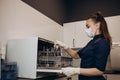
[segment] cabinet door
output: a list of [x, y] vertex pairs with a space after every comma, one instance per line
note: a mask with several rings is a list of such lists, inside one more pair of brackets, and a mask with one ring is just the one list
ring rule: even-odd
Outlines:
[[65, 25], [64, 23], [64, 28], [63, 32], [64, 36], [64, 43], [68, 45], [68, 46], [72, 48], [76, 45], [74, 45], [75, 35], [75, 24], [71, 23], [66, 23]]
[[76, 24], [75, 33], [75, 47], [78, 47], [76, 48], [80, 47], [84, 47], [88, 42], [89, 40], [90, 42], [90, 39], [86, 34], [84, 29], [86, 28], [85, 24], [86, 25], [85, 21], [80, 21], [75, 23]]
[[107, 80], [120, 80], [120, 74], [110, 74], [108, 75], [107, 76]]
[[84, 47], [88, 42], [88, 40], [89, 42], [91, 38], [90, 38], [86, 35], [85, 30], [84, 30], [86, 26], [84, 25], [86, 25], [85, 21], [80, 21], [78, 22], [68, 23], [64, 24], [64, 32], [63, 30], [64, 34], [64, 42], [70, 46], [71, 48], [75, 48]]

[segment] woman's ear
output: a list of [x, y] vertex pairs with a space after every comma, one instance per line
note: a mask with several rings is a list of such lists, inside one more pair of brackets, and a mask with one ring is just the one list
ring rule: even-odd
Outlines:
[[100, 29], [100, 22], [97, 22], [96, 25], [97, 29]]

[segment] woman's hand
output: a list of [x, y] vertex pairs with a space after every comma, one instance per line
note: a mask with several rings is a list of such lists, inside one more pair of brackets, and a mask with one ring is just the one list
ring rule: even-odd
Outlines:
[[56, 40], [55, 45], [57, 45], [65, 49], [68, 54], [72, 57], [76, 59], [80, 58], [76, 51], [75, 51], [70, 48], [64, 43], [60, 41]]
[[55, 46], [56, 45], [57, 45], [65, 49], [65, 51], [68, 47], [66, 44], [60, 41], [56, 40]]
[[65, 67], [67, 68], [62, 68], [62, 73], [64, 73], [67, 77], [71, 77], [70, 76], [78, 74], [78, 75], [91, 76], [101, 76], [105, 73], [101, 71], [96, 68], [79, 68], [69, 67]]
[[72, 76], [73, 75], [77, 75], [78, 74], [79, 76], [80, 72], [80, 68], [68, 67], [64, 68], [62, 68], [62, 73], [63, 73], [68, 77]]

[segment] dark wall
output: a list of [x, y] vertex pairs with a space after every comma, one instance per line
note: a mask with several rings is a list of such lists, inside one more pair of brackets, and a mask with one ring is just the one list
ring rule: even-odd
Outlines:
[[88, 15], [97, 11], [101, 11], [105, 17], [110, 16], [120, 15], [120, 0], [21, 0], [23, 1], [29, 5], [42, 13], [55, 21], [60, 24], [63, 25], [63, 23], [71, 22], [76, 21], [78, 21], [86, 19]]

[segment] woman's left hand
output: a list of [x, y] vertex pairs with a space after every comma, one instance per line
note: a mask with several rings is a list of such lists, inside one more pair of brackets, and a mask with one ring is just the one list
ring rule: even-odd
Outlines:
[[67, 76], [69, 77], [76, 74], [80, 74], [80, 68], [68, 67], [64, 68], [62, 68], [62, 72]]

